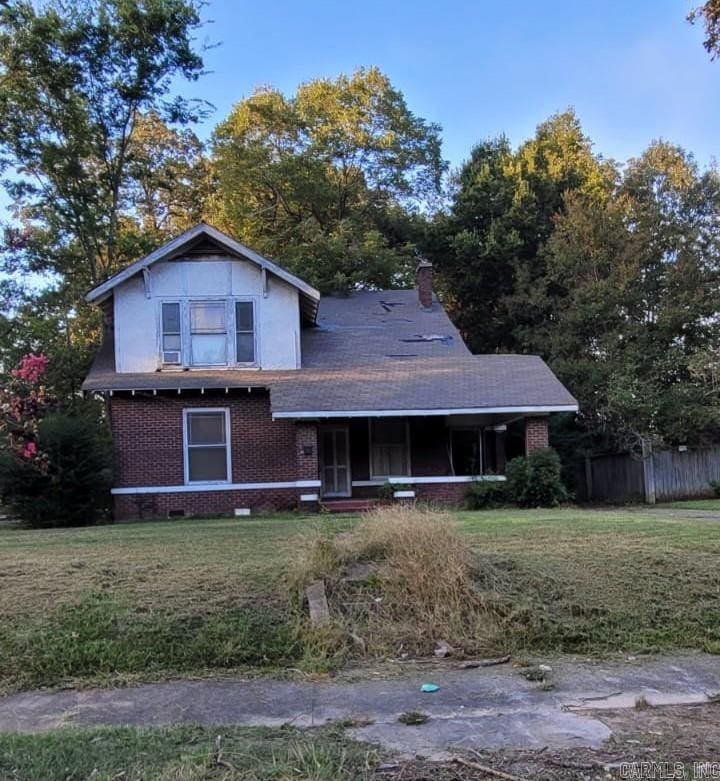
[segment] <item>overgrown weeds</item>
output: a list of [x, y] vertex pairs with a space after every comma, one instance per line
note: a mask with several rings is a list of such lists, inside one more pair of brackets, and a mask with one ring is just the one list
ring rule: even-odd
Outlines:
[[0, 631], [0, 678], [17, 686], [55, 685], [71, 679], [95, 676], [141, 673], [170, 673], [249, 666], [282, 666], [295, 661], [302, 656], [301, 638], [294, 617], [279, 607], [268, 604], [239, 607], [219, 613], [180, 616], [156, 612], [144, 615], [136, 615], [108, 595], [97, 594], [89, 596], [77, 605], [62, 608], [41, 624], [22, 627], [4, 626]]
[[[479, 572], [479, 560], [467, 543], [454, 518], [449, 512], [396, 506], [379, 508], [365, 515], [352, 530], [337, 535], [319, 534], [308, 546], [294, 575], [294, 584], [300, 595], [305, 584], [317, 578], [325, 580], [332, 612], [340, 626], [345, 628], [344, 640], [372, 655], [395, 653], [428, 654], [438, 640], [442, 639], [468, 652], [496, 648], [500, 642], [501, 616], [491, 588], [480, 588], [479, 584], [489, 585], [493, 579], [492, 571]], [[365, 579], [346, 576], [367, 564]]]

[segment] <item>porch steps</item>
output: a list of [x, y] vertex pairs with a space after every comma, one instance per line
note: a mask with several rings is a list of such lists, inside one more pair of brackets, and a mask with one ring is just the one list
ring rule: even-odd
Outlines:
[[379, 503], [374, 499], [327, 499], [320, 502], [320, 506], [321, 510], [329, 513], [348, 513], [365, 512], [373, 509]]

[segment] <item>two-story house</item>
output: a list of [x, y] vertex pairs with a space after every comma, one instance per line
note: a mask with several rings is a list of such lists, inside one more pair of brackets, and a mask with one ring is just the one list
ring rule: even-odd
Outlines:
[[325, 296], [286, 270], [208, 225], [200, 224], [91, 290], [86, 299], [102, 307], [106, 328], [105, 341], [82, 388], [107, 396], [116, 457], [114, 504], [116, 518], [237, 513], [378, 497], [378, 488], [390, 480], [422, 499], [461, 501], [471, 480], [502, 479], [506, 457], [548, 446], [548, 414], [577, 410], [577, 403], [538, 356], [471, 354], [432, 291], [432, 266], [420, 263], [415, 290], [357, 291], [345, 297]]

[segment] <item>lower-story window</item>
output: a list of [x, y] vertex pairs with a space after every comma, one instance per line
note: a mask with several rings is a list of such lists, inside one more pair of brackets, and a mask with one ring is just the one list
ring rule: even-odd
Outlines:
[[382, 478], [400, 476], [406, 476], [410, 475], [409, 438], [409, 431], [407, 421], [401, 418], [381, 418], [370, 421], [370, 444], [371, 478]]
[[184, 450], [185, 480], [186, 484], [203, 483], [216, 483], [229, 482], [231, 474], [229, 410], [225, 408], [212, 408], [208, 409], [184, 409]]

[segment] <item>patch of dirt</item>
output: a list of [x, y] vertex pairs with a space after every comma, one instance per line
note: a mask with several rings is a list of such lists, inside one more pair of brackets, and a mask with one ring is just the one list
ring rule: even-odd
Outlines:
[[[466, 761], [478, 763], [526, 781], [607, 781], [631, 778], [644, 779], [694, 779], [693, 767], [695, 762], [720, 763], [720, 704], [697, 706], [667, 706], [641, 710], [627, 709], [594, 711], [590, 714], [606, 723], [613, 732], [613, 737], [600, 749], [571, 749], [561, 750], [476, 752], [461, 754]], [[379, 769], [376, 775], [377, 781], [496, 781], [501, 777], [454, 762], [435, 763], [420, 760]], [[643, 767], [628, 768], [626, 763], [649, 763], [655, 764]], [[634, 768], [638, 775], [629, 775]], [[677, 774], [680, 767], [684, 775]]]

